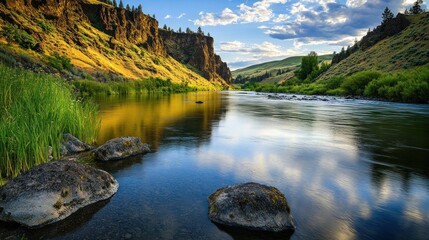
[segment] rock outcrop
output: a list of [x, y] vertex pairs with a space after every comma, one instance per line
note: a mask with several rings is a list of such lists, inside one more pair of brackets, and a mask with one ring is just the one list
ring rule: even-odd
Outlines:
[[[132, 11], [95, 1], [83, 0], [0, 0], [0, 24], [2, 19], [10, 23], [18, 25], [36, 39], [38, 44], [35, 48], [40, 52], [52, 52], [52, 46], [46, 43], [47, 33], [38, 29], [42, 24], [53, 23], [59, 35], [70, 45], [82, 52], [86, 52], [88, 47], [92, 47], [103, 56], [106, 52], [109, 58], [112, 54], [111, 49], [122, 55], [127, 55], [125, 49], [131, 49], [144, 57], [144, 51], [148, 51], [156, 56], [164, 58], [171, 56], [176, 60], [186, 65], [208, 80], [218, 84], [228, 85], [231, 80], [231, 73], [226, 64], [214, 53], [213, 38], [195, 33], [177, 33], [160, 30], [158, 21], [154, 18], [143, 13], [140, 7]], [[43, 16], [42, 20], [35, 20], [34, 26], [23, 24], [22, 19], [27, 23], [39, 18]], [[108, 39], [102, 37], [97, 31], [106, 32]], [[2, 6], [12, 11], [1, 11]], [[89, 61], [81, 57], [86, 66]], [[153, 67], [145, 70], [155, 71]], [[141, 63], [137, 68], [144, 68]]]
[[122, 137], [107, 141], [107, 142], [94, 150], [95, 160], [103, 161], [116, 160], [126, 158], [134, 155], [146, 153], [150, 151], [148, 144], [143, 144], [139, 137]]
[[179, 62], [195, 68], [205, 79], [211, 80], [219, 77], [229, 83], [231, 82], [232, 78], [231, 72], [226, 63], [222, 62], [221, 58], [214, 53], [214, 39], [211, 37], [196, 33], [177, 33], [170, 31], [160, 30], [160, 35], [163, 40], [167, 53]]
[[0, 220], [10, 222], [16, 222], [25, 226], [32, 227], [39, 227], [59, 221], [69, 216], [81, 208], [96, 202], [110, 198], [118, 190], [118, 182], [107, 172], [100, 170], [71, 161], [63, 160], [59, 160], [37, 166], [22, 174], [10, 181], [0, 188]]
[[63, 138], [64, 142], [61, 144], [60, 149], [61, 156], [67, 156], [76, 154], [87, 151], [91, 149], [91, 146], [81, 141], [72, 135], [70, 134], [64, 134]]
[[240, 227], [254, 230], [275, 232], [292, 231], [295, 229], [294, 221], [290, 213], [290, 208], [284, 195], [276, 188], [254, 183], [245, 183], [226, 187], [219, 189], [209, 196], [209, 219], [216, 223], [233, 227]]

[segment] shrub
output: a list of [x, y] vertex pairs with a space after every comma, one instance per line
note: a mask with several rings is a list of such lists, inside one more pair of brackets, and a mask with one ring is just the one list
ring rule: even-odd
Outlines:
[[56, 69], [60, 71], [65, 69], [66, 70], [70, 70], [73, 66], [71, 63], [71, 59], [64, 55], [60, 55], [57, 53], [53, 53], [48, 59], [50, 65]]
[[38, 23], [39, 27], [41, 27], [43, 31], [47, 33], [51, 33], [55, 31], [55, 27], [49, 23], [43, 22], [45, 21], [41, 21]]
[[359, 72], [352, 75], [346, 78], [341, 85], [341, 86], [345, 91], [346, 94], [353, 95], [363, 95], [366, 85], [373, 80], [379, 78], [381, 75], [381, 73], [376, 71], [362, 71], [364, 72]]
[[18, 43], [21, 47], [25, 48], [29, 48], [31, 49], [35, 47], [36, 45], [36, 41], [33, 37], [33, 36], [29, 34], [25, 31], [20, 29], [17, 25], [12, 25], [14, 24], [7, 23], [3, 28], [0, 34], [1, 35], [5, 37], [8, 41], [12, 41]]

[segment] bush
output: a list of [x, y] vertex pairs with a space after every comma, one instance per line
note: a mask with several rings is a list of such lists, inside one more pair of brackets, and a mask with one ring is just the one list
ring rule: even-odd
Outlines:
[[372, 97], [381, 98], [386, 99], [392, 101], [396, 101], [420, 103], [427, 103], [429, 100], [429, 69], [422, 67], [412, 70], [405, 70], [397, 73], [393, 75], [384, 75], [377, 79], [369, 83], [366, 87], [364, 92], [365, 96]]
[[66, 70], [70, 70], [73, 66], [71, 63], [71, 59], [64, 55], [60, 55], [57, 53], [53, 53], [48, 59], [50, 65], [56, 69], [60, 71], [65, 69]]
[[8, 23], [3, 27], [3, 28], [1, 32], [0, 31], [0, 35], [5, 37], [8, 41], [12, 41], [18, 43], [21, 47], [25, 48], [29, 48], [31, 49], [35, 47], [36, 45], [36, 41], [33, 37], [33, 36], [27, 33], [26, 31], [19, 29], [19, 27], [15, 25]]
[[373, 80], [379, 78], [381, 75], [381, 73], [376, 71], [362, 71], [364, 72], [359, 72], [352, 75], [346, 78], [341, 85], [341, 86], [344, 90], [346, 94], [358, 96], [363, 95], [365, 87], [369, 83]]
[[39, 22], [38, 24], [42, 29], [43, 31], [47, 33], [51, 33], [55, 31], [55, 27], [49, 23], [47, 23], [43, 21]]

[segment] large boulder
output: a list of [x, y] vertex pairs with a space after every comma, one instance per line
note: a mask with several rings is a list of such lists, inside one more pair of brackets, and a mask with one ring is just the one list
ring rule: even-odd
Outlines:
[[278, 189], [256, 183], [245, 183], [236, 185], [224, 187], [211, 194], [208, 199], [209, 203], [209, 219], [216, 223], [233, 227], [241, 227], [254, 230], [276, 232], [290, 231], [295, 229], [294, 221], [290, 213], [290, 208], [284, 195]]
[[91, 149], [91, 146], [81, 141], [72, 135], [70, 134], [64, 134], [63, 136], [63, 140], [64, 140], [60, 147], [60, 150], [61, 156], [67, 156], [77, 154]]
[[0, 188], [0, 220], [10, 222], [16, 222], [25, 226], [32, 227], [38, 227], [53, 223], [63, 219], [67, 217], [81, 208], [96, 202], [110, 198], [118, 190], [118, 182], [107, 172], [67, 160], [59, 160], [37, 166], [22, 174], [10, 181]]
[[94, 150], [94, 156], [96, 160], [105, 161], [121, 159], [129, 157], [134, 155], [146, 153], [150, 151], [148, 144], [143, 144], [139, 137], [122, 137], [107, 141], [107, 142]]

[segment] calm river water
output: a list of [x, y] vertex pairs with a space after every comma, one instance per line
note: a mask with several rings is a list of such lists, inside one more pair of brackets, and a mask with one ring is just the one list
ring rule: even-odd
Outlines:
[[[355, 100], [333, 99], [326, 101], [305, 101], [271, 100], [265, 95], [235, 92], [195, 93], [162, 96], [100, 99], [101, 111], [101, 132], [98, 141], [99, 145], [112, 138], [126, 135], [139, 136], [153, 148], [154, 152], [140, 157], [97, 165], [113, 174], [120, 184], [118, 192], [110, 200], [85, 209], [58, 224], [36, 230], [25, 230], [12, 225], [0, 226], [0, 236], [23, 234], [30, 239], [209, 239], [272, 239], [267, 236], [239, 231], [230, 232], [216, 227], [207, 217], [207, 197], [215, 190], [226, 185], [252, 181], [275, 186], [287, 196], [297, 227], [291, 239], [428, 239], [429, 233], [429, 106]], [[204, 104], [195, 104], [200, 99]]]

